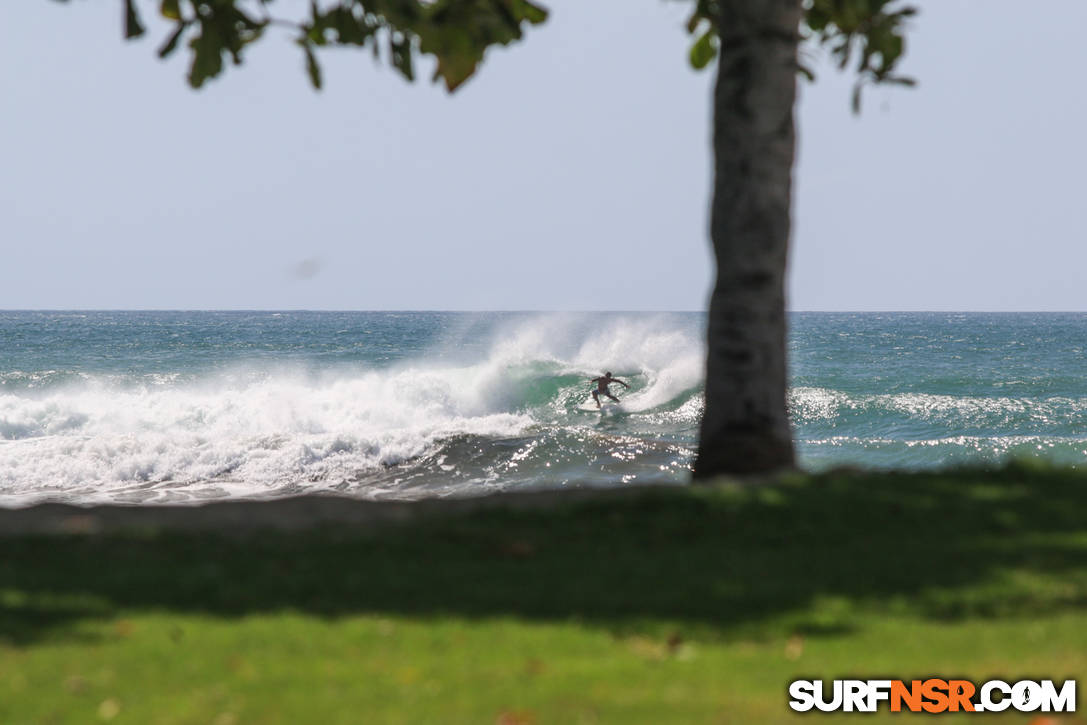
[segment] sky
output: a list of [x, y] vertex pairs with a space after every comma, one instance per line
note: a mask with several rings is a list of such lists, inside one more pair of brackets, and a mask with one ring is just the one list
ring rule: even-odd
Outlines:
[[[154, 54], [166, 31], [156, 24], [143, 41], [122, 41], [120, 3], [25, 1], [0, 6], [0, 309], [236, 309], [696, 310], [705, 308], [713, 272], [708, 236], [711, 75], [687, 66], [686, 3], [673, 0], [545, 0], [552, 18], [514, 47], [490, 51], [477, 76], [452, 96], [425, 79], [410, 85], [365, 52], [324, 52], [325, 90], [310, 89], [299, 50], [275, 32], [247, 52], [245, 64], [193, 92], [184, 81], [187, 52], [162, 63]], [[850, 112], [851, 75], [839, 73], [811, 49], [819, 80], [801, 84], [789, 301], [792, 310], [1085, 310], [1087, 119], [1081, 29], [1087, 26], [1087, 2], [1050, 0], [1035, 7], [1008, 0], [919, 0], [901, 71], [918, 79], [917, 89], [870, 89], [859, 117]]]

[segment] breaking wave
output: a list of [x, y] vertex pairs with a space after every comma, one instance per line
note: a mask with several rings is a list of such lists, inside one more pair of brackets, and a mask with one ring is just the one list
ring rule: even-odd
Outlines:
[[[666, 316], [636, 318], [562, 315], [522, 318], [492, 327], [487, 343], [450, 337], [412, 358], [385, 367], [364, 362], [332, 365], [235, 366], [209, 373], [99, 374], [63, 370], [7, 371], [0, 389], [0, 504], [23, 504], [47, 498], [84, 503], [111, 501], [138, 503], [270, 496], [332, 490], [372, 497], [458, 494], [521, 485], [638, 481], [680, 481], [688, 469], [694, 430], [701, 408], [702, 355], [697, 326], [679, 328]], [[589, 380], [608, 368], [632, 386], [623, 396], [622, 417], [603, 417], [588, 403]]]

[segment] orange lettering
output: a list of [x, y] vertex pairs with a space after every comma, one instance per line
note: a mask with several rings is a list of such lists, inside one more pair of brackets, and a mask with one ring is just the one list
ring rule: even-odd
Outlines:
[[974, 709], [971, 699], [975, 692], [975, 687], [971, 682], [963, 680], [951, 680], [949, 683], [949, 710], [953, 712], [959, 711], [960, 707], [964, 711], [972, 712]]
[[913, 680], [910, 688], [907, 688], [904, 682], [900, 680], [896, 680], [892, 682], [890, 697], [890, 709], [893, 713], [901, 711], [904, 700], [909, 711], [916, 712], [920, 711], [922, 702], [921, 689], [921, 680]]
[[946, 711], [948, 707], [948, 696], [944, 694], [948, 687], [948, 682], [944, 680], [934, 678], [925, 681], [922, 685], [922, 693], [925, 699], [930, 701], [922, 703], [922, 708], [927, 712], [934, 713], [938, 713]]

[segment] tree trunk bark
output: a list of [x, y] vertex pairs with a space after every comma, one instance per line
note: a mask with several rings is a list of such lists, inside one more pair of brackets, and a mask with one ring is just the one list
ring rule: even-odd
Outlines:
[[785, 309], [785, 279], [790, 228], [791, 178], [795, 147], [793, 114], [796, 89], [798, 33], [802, 0], [719, 0], [721, 47], [714, 101], [714, 135], [715, 170], [710, 232], [717, 264], [717, 276], [709, 308], [705, 407], [694, 473], [696, 479], [722, 474], [763, 473], [794, 466], [792, 436], [786, 410]]

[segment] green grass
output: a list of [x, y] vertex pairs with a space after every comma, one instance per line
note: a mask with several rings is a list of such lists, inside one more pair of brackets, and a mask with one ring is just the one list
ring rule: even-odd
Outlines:
[[[998, 473], [797, 476], [769, 486], [674, 489], [541, 511], [482, 511], [367, 532], [335, 527], [298, 533], [190, 534], [163, 532], [0, 539], [0, 723], [572, 723], [759, 723], [811, 718], [819, 722], [901, 720], [903, 716], [790, 716], [784, 692], [793, 678], [958, 676], [970, 679], [1071, 678], [1087, 675], [1087, 478], [1073, 473], [1017, 467]], [[1022, 714], [984, 717], [987, 722], [1031, 722]]]

